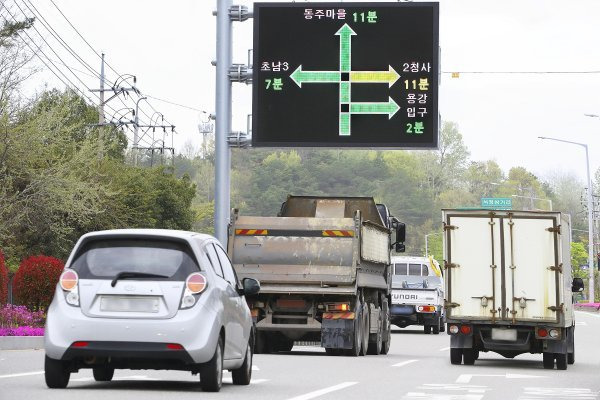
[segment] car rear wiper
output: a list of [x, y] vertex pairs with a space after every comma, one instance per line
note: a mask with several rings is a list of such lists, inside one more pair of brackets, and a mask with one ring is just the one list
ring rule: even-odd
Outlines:
[[134, 272], [124, 271], [119, 273], [118, 273], [111, 282], [111, 287], [115, 287], [117, 281], [121, 279], [136, 278], [168, 278], [168, 276], [156, 274], [139, 272]]

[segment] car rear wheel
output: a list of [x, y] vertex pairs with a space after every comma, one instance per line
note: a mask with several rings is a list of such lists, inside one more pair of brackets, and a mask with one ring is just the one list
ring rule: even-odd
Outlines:
[[46, 384], [50, 388], [65, 388], [68, 384], [70, 377], [70, 373], [68, 370], [68, 364], [63, 361], [59, 360], [52, 359], [45, 355], [44, 371]]
[[451, 348], [450, 351], [450, 356], [451, 364], [458, 365], [462, 364], [463, 349], [459, 348]]
[[252, 370], [252, 350], [250, 344], [247, 347], [246, 355], [243, 363], [241, 367], [232, 371], [232, 381], [234, 385], [249, 385], [251, 380]]
[[95, 380], [95, 381], [102, 382], [106, 382], [111, 381], [114, 375], [114, 368], [108, 367], [94, 367], [93, 370], [93, 376]]
[[223, 366], [223, 340], [220, 336], [214, 354], [211, 360], [201, 366], [200, 371], [200, 384], [203, 391], [212, 392], [218, 392], [221, 388], [222, 384]]

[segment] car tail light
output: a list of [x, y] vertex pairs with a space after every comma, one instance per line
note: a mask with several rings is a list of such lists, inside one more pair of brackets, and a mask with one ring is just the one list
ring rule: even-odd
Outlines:
[[460, 328], [460, 332], [463, 334], [467, 335], [471, 333], [472, 329], [471, 326], [467, 325], [462, 325]]
[[450, 325], [448, 329], [449, 329], [449, 332], [453, 334], [457, 334], [459, 331], [459, 327], [456, 325]]
[[62, 273], [59, 279], [60, 287], [65, 291], [71, 291], [77, 287], [78, 280], [78, 276], [75, 271], [70, 269], [65, 269]]
[[167, 349], [172, 350], [184, 350], [184, 347], [180, 344], [173, 343], [169, 343], [166, 345]]
[[205, 290], [206, 286], [206, 279], [203, 274], [197, 273], [193, 273], [189, 275], [186, 281], [186, 288], [193, 294], [199, 294]]
[[548, 336], [548, 331], [544, 328], [539, 328], [537, 331], [537, 336], [543, 338]]
[[69, 269], [65, 269], [62, 273], [59, 279], [59, 284], [61, 288], [65, 293], [65, 299], [68, 304], [74, 306], [79, 307], [78, 281], [78, 274], [73, 270]]
[[185, 284], [185, 288], [183, 296], [180, 307], [182, 309], [189, 308], [195, 305], [198, 294], [199, 295], [206, 289], [207, 283], [206, 277], [202, 274], [197, 272], [189, 275], [186, 280]]
[[436, 307], [434, 306], [418, 306], [417, 309], [418, 312], [432, 313], [436, 311]]
[[329, 303], [327, 304], [326, 305], [326, 311], [330, 312], [333, 311], [349, 311], [350, 309], [350, 304], [348, 303]]
[[88, 347], [89, 343], [90, 342], [84, 341], [77, 341], [72, 344], [71, 347], [80, 348]]

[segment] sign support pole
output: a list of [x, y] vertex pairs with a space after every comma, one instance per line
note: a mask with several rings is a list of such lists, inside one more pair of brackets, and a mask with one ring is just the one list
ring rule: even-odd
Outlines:
[[232, 0], [217, 0], [217, 16], [216, 69], [216, 95], [215, 146], [215, 195], [214, 206], [215, 212], [214, 216], [215, 236], [225, 248], [227, 246], [229, 214], [230, 210], [230, 177], [231, 153], [228, 141], [228, 136], [231, 131], [231, 122], [232, 118], [231, 105], [232, 85], [229, 76], [229, 70], [232, 64], [232, 21], [229, 14]]

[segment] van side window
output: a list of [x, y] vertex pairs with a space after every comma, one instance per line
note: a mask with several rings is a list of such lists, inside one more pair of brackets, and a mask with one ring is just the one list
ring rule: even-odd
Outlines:
[[408, 275], [413, 276], [422, 276], [421, 273], [421, 264], [409, 264], [408, 273]]
[[397, 275], [407, 275], [407, 264], [395, 264], [394, 269], [394, 274]]
[[205, 250], [208, 257], [211, 263], [216, 274], [221, 277], [224, 278], [224, 276], [222, 268], [214, 246], [211, 242], [205, 246]]

